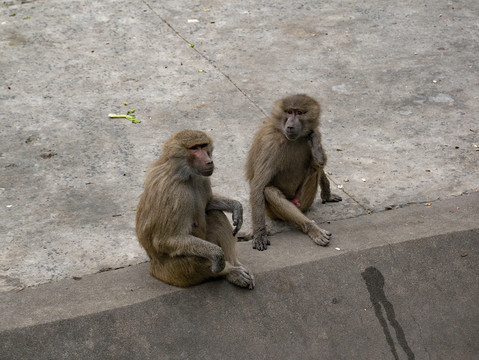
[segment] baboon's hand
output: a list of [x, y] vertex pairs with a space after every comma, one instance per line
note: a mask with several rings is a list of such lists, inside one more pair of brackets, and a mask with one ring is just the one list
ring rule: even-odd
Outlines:
[[211, 268], [210, 268], [213, 273], [218, 273], [222, 271], [225, 267], [225, 260], [223, 251], [220, 249], [221, 252], [213, 258]]
[[268, 245], [270, 245], [270, 241], [268, 237], [265, 233], [259, 232], [260, 233], [255, 233], [253, 237], [253, 249], [256, 249], [260, 251], [266, 250]]
[[323, 204], [327, 202], [338, 202], [342, 201], [342, 197], [338, 195], [331, 193], [330, 193], [328, 197], [326, 197], [321, 194], [322, 202]]
[[311, 132], [308, 139], [308, 143], [311, 148], [313, 158], [318, 165], [323, 166], [324, 164], [324, 159], [323, 150], [316, 133], [312, 132]]
[[233, 232], [233, 236], [235, 236], [241, 228], [243, 223], [243, 208], [240, 202], [236, 201], [235, 200], [234, 207], [232, 213], [233, 224], [234, 228]]

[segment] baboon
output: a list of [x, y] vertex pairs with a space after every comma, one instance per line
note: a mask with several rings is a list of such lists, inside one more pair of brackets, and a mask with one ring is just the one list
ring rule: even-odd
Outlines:
[[[211, 157], [213, 149], [212, 139], [205, 132], [190, 130], [184, 130], [175, 134], [164, 144], [162, 156], [150, 165], [142, 194], [137, 207], [136, 222], [136, 231], [138, 239], [150, 258], [150, 273], [155, 277], [174, 286], [185, 287], [198, 284], [208, 279], [223, 276], [230, 282], [238, 286], [254, 289], [254, 275], [238, 261], [235, 236], [243, 223], [241, 202], [212, 194], [209, 176], [213, 173], [214, 165]], [[232, 212], [234, 230], [223, 211]]]
[[270, 242], [267, 236], [265, 222], [265, 213], [272, 218], [294, 223], [317, 244], [324, 246], [328, 244], [331, 233], [321, 228], [302, 213], [311, 207], [316, 195], [318, 184], [321, 188], [321, 196], [322, 202], [337, 202], [343, 199], [339, 196], [331, 193], [329, 181], [323, 169], [326, 164], [327, 158], [322, 148], [319, 126], [320, 105], [312, 98], [303, 94], [298, 94], [276, 101], [272, 114], [256, 133], [247, 158], [246, 175], [250, 185], [250, 202], [252, 210], [253, 234], [253, 248], [261, 251], [266, 250]]

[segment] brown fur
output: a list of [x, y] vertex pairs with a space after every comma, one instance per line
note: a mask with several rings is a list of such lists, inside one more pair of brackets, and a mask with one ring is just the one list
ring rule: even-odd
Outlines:
[[[342, 200], [339, 196], [331, 194], [329, 181], [323, 169], [326, 164], [327, 159], [321, 145], [321, 135], [319, 128], [320, 105], [308, 95], [298, 94], [276, 101], [272, 114], [261, 127], [256, 134], [247, 159], [246, 176], [250, 184], [250, 203], [252, 208], [253, 230], [253, 247], [259, 250], [265, 250], [269, 244], [269, 240], [266, 235], [265, 220], [265, 213], [272, 218], [279, 219], [296, 224], [316, 242], [321, 245], [327, 245], [331, 234], [320, 228], [303, 214], [312, 204], [316, 196], [318, 185], [321, 185], [321, 197], [324, 202], [334, 202]], [[298, 201], [300, 206], [295, 205], [292, 201]]]
[[254, 285], [254, 276], [237, 260], [236, 247], [236, 239], [233, 235], [233, 229], [223, 211], [232, 212], [236, 232], [242, 224], [242, 207], [238, 201], [213, 195], [209, 178], [212, 172], [213, 163], [210, 157], [213, 150], [212, 139], [206, 134], [200, 131], [184, 130], [175, 134], [164, 144], [162, 156], [151, 164], [145, 183], [145, 188], [137, 207], [136, 222], [136, 230], [139, 241], [146, 251], [150, 259], [150, 273], [157, 278], [169, 284], [182, 287], [194, 285], [214, 277], [223, 276], [236, 285], [252, 289]]

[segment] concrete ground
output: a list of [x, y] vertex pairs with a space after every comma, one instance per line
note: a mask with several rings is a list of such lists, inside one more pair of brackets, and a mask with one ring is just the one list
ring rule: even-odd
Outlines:
[[[359, 2], [329, 1], [180, 1], [171, 2], [107, 0], [101, 2], [8, 0], [0, 2], [0, 217], [0, 358], [204, 358], [445, 359], [477, 359], [479, 355], [478, 263], [479, 195], [479, 134], [478, 3], [472, 0], [397, 3], [369, 0]], [[214, 191], [240, 200], [245, 206], [244, 231], [251, 227], [244, 163], [253, 135], [277, 99], [300, 91], [321, 101], [323, 144], [329, 158], [327, 169], [334, 191], [342, 195], [343, 203], [322, 205], [318, 200], [307, 215], [335, 234], [329, 248], [318, 247], [295, 229], [279, 222], [268, 222], [273, 244], [266, 252], [252, 251], [250, 243], [239, 243], [241, 259], [256, 273], [257, 287], [248, 293], [219, 280], [186, 290], [175, 289], [148, 277], [146, 257], [134, 234], [135, 210], [148, 164], [160, 155], [162, 143], [176, 131], [186, 128], [205, 130], [215, 139]], [[125, 113], [135, 108], [140, 124], [107, 117], [111, 113]]]

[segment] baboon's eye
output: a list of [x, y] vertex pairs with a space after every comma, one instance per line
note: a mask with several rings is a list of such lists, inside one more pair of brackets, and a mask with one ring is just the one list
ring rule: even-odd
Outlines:
[[208, 146], [206, 145], [208, 144], [197, 144], [195, 145], [194, 145], [188, 148], [190, 150], [197, 150], [202, 149]]

